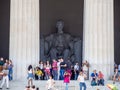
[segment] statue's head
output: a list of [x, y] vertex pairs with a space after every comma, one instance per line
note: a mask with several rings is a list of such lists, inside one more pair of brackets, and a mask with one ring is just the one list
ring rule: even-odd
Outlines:
[[58, 20], [56, 24], [56, 28], [58, 29], [58, 33], [63, 33], [63, 30], [64, 24], [63, 20]]

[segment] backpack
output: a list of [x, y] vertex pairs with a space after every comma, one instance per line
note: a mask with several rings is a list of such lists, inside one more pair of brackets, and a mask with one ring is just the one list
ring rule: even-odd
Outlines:
[[91, 86], [96, 86], [97, 84], [95, 80], [92, 80], [91, 82]]

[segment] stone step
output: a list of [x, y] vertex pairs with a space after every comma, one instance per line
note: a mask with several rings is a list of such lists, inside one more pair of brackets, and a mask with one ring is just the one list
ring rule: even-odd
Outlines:
[[[23, 79], [23, 81], [19, 80], [20, 81], [16, 80], [12, 80], [14, 81], [10, 81], [10, 89], [8, 90], [24, 90], [24, 89], [27, 84], [27, 80], [24, 81]], [[90, 85], [90, 81], [86, 81], [87, 90], [98, 90], [96, 89], [105, 90], [109, 90], [106, 85], [108, 84], [112, 84], [114, 82], [110, 81], [106, 81], [105, 84], [105, 86], [92, 86]], [[47, 81], [38, 80], [36, 81], [35, 79], [33, 82], [36, 87], [39, 87], [39, 90], [48, 90], [45, 88], [46, 82]], [[69, 86], [69, 89], [67, 90], [79, 90], [79, 83], [76, 81], [71, 81], [68, 86]], [[65, 83], [62, 82], [64, 81], [54, 81], [56, 82], [55, 87], [59, 90], [65, 90]], [[120, 83], [118, 82], [116, 83], [115, 84], [119, 90], [120, 90]], [[7, 90], [5, 85], [2, 90]]]

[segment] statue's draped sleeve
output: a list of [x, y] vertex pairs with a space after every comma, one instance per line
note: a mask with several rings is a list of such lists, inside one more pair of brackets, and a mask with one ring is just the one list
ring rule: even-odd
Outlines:
[[53, 37], [55, 36], [52, 35], [50, 35], [46, 37], [45, 40], [45, 52], [48, 54], [52, 46], [53, 42]]

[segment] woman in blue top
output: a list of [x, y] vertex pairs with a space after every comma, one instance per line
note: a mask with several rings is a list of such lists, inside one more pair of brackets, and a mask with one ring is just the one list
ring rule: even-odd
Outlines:
[[8, 71], [9, 69], [9, 74], [8, 74], [10, 82], [13, 78], [13, 65], [11, 60], [9, 60]]
[[91, 84], [92, 86], [97, 85], [98, 73], [96, 71], [95, 69], [91, 75]]
[[[33, 78], [34, 78], [32, 65], [29, 65], [28, 68], [28, 86], [34, 86], [33, 85]], [[32, 85], [30, 85], [30, 84], [31, 84]]]

